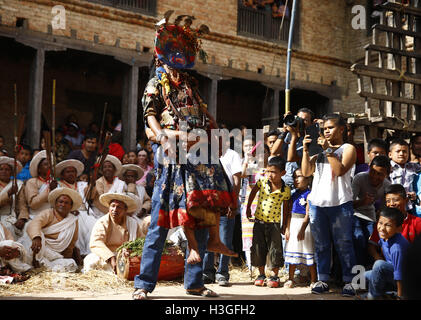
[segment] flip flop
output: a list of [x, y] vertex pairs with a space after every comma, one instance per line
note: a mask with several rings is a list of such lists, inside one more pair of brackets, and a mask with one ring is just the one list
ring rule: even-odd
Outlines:
[[140, 289], [136, 289], [132, 294], [132, 299], [135, 300], [146, 300], [148, 299], [147, 294], [147, 292], [144, 292], [144, 291]]
[[186, 294], [190, 295], [206, 297], [219, 297], [219, 295], [215, 292], [205, 287], [202, 288], [198, 290], [186, 290]]

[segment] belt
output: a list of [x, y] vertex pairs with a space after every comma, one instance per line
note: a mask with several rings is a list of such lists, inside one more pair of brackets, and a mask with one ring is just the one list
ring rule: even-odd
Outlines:
[[254, 220], [255, 223], [264, 224], [280, 224], [280, 222], [267, 222], [257, 219]]

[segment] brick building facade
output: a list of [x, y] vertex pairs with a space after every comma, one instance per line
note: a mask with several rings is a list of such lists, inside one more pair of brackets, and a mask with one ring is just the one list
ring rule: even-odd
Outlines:
[[[26, 138], [33, 148], [38, 146], [42, 125], [51, 123], [52, 79], [57, 80], [56, 103], [56, 124], [63, 123], [69, 114], [75, 114], [83, 128], [93, 121], [100, 122], [104, 103], [108, 102], [109, 110], [116, 119], [122, 118], [124, 145], [127, 149], [135, 147], [136, 136], [143, 127], [139, 101], [148, 78], [153, 49], [154, 25], [167, 10], [174, 10], [173, 18], [182, 13], [196, 16], [193, 26], [207, 23], [211, 32], [203, 38], [203, 46], [209, 58], [207, 63], [197, 62], [194, 71], [200, 81], [202, 92], [208, 103], [210, 111], [222, 122], [233, 128], [243, 124], [256, 129], [266, 124], [276, 125], [280, 114], [284, 109], [284, 95], [287, 41], [276, 41], [238, 31], [243, 23], [253, 24], [253, 14], [240, 19], [239, 13], [247, 11], [238, 0], [144, 0], [140, 1], [106, 0], [0, 0], [0, 108], [2, 112], [0, 119], [0, 134], [5, 137], [11, 151], [13, 114], [13, 83], [17, 84], [19, 114], [26, 114]], [[367, 4], [365, 0], [300, 0], [291, 71], [291, 111], [303, 106], [313, 109], [318, 116], [330, 111], [358, 113], [364, 111], [363, 100], [356, 93], [357, 82], [349, 67], [364, 57], [363, 45], [369, 41], [368, 30], [355, 30], [351, 27], [352, 7], [357, 4]], [[65, 8], [65, 29], [52, 28], [57, 14], [52, 12], [53, 7], [59, 5]], [[129, 5], [146, 3], [144, 8], [115, 7], [111, 4]], [[284, 29], [290, 20], [285, 19]]]

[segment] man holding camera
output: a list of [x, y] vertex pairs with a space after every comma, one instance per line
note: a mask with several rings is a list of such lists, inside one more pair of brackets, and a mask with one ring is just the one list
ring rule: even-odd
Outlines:
[[319, 135], [319, 128], [316, 122], [313, 126], [314, 115], [313, 111], [307, 108], [300, 108], [295, 116], [290, 113], [285, 115], [282, 121], [283, 125], [283, 132], [281, 133], [271, 149], [271, 156], [281, 153], [284, 158], [287, 162], [286, 167], [286, 173], [283, 178], [286, 184], [290, 186], [294, 185], [293, 174], [298, 167], [297, 163], [301, 162], [303, 146], [303, 140], [305, 135], [308, 134], [312, 137], [312, 142], [309, 146], [309, 153], [312, 155], [319, 153], [321, 149], [316, 142]]

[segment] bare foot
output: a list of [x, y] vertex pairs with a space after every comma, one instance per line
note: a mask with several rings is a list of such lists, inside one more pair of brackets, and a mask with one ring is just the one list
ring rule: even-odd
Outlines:
[[190, 249], [188, 258], [187, 259], [187, 263], [190, 264], [194, 264], [198, 263], [202, 261], [201, 259], [198, 251], [194, 249]]
[[215, 242], [213, 243], [209, 242], [207, 246], [207, 251], [216, 253], [220, 253], [227, 256], [238, 257], [238, 253], [236, 253], [233, 251], [227, 248], [223, 243], [219, 241], [220, 242]]

